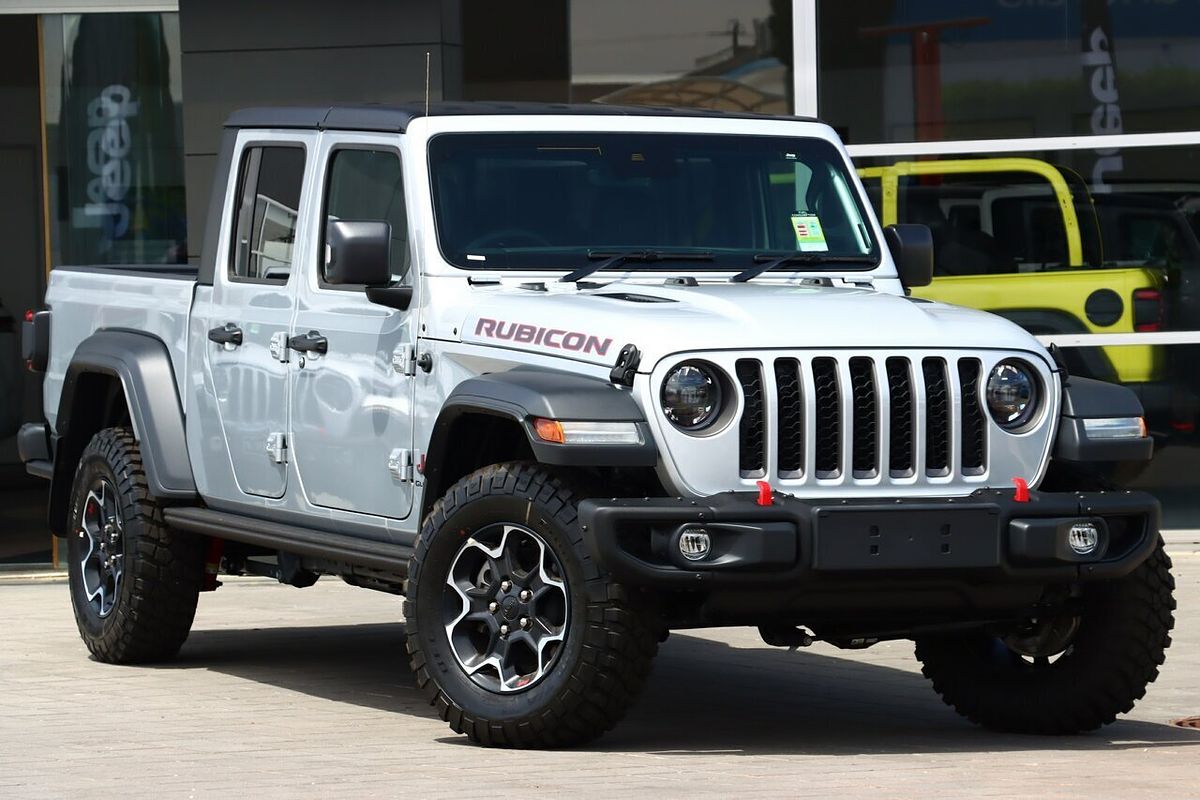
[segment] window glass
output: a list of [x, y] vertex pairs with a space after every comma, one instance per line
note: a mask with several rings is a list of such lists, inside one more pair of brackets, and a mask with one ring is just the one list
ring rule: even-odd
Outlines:
[[753, 111], [772, 114], [792, 113], [792, 0], [610, 0], [600, 3], [583, 0], [570, 0], [570, 101], [581, 102], [711, 108], [729, 111]]
[[818, 0], [819, 37], [819, 113], [852, 143], [948, 140], [1176, 131], [1200, 129], [1200, 67], [1194, 37], [1200, 26], [1200, 3], [1189, 0]]
[[[855, 160], [868, 194], [883, 223], [921, 223], [932, 228], [935, 252], [935, 281], [929, 292], [954, 292], [954, 302], [994, 310], [1016, 305], [1031, 309], [1029, 292], [1045, 302], [1053, 297], [1058, 321], [1056, 332], [1129, 333], [1154, 330], [1200, 330], [1200, 154], [1194, 145], [1098, 152], [1083, 150], [910, 159], [903, 156]], [[1096, 299], [1089, 316], [1086, 300], [1102, 288], [1119, 294], [1121, 314], [1099, 313]], [[1120, 171], [1097, 175], [1095, 164], [1115, 156], [1122, 162]], [[1163, 313], [1153, 312], [1145, 298], [1159, 296]], [[1135, 290], [1142, 302], [1134, 303]]]
[[285, 283], [291, 271], [305, 161], [305, 150], [297, 146], [260, 146], [247, 148], [243, 153], [239, 177], [239, 194], [236, 201], [234, 256], [231, 266], [231, 276], [238, 279]]
[[[844, 161], [835, 147], [823, 140], [748, 136], [590, 133], [586, 134], [444, 134], [431, 141], [430, 155], [439, 241], [446, 258], [463, 267], [532, 267], [572, 269], [609, 253], [636, 250], [699, 252], [711, 257], [699, 268], [741, 269], [769, 257], [801, 251], [859, 259], [858, 264], [840, 264], [839, 268], [871, 268], [878, 255]], [[662, 266], [640, 261], [624, 267], [654, 269]]]
[[535, 3], [499, 3], [488, 0], [464, 0], [461, 5], [463, 99], [474, 100], [577, 102], [707, 108], [780, 114], [793, 112], [792, 0], [541, 0]]
[[[393, 280], [401, 280], [407, 272], [409, 264], [406, 210], [403, 189], [401, 162], [398, 153], [388, 150], [344, 149], [333, 152], [329, 168], [326, 202], [326, 216], [328, 221], [340, 220], [355, 221], [383, 221], [389, 224], [391, 231], [391, 245], [389, 257]], [[325, 276], [325, 265], [322, 259], [321, 275]]]
[[52, 260], [54, 264], [95, 265], [130, 263], [184, 263], [187, 259], [182, 133], [182, 105], [179, 19], [176, 13], [92, 13], [88, 14], [51, 14], [42, 16], [46, 136], [49, 175]]
[[[855, 159], [870, 197], [884, 222], [918, 222], [932, 227], [935, 247], [935, 277], [931, 286], [912, 290], [912, 294], [997, 313], [1048, 339], [1086, 334], [1124, 334], [1129, 345], [1064, 345], [1059, 351], [1071, 375], [1121, 383], [1137, 392], [1156, 443], [1154, 458], [1149, 464], [1096, 465], [1118, 484], [1151, 490], [1164, 503], [1165, 526], [1196, 528], [1200, 502], [1194, 487], [1200, 456], [1200, 156], [1198, 142], [1175, 147], [1129, 148], [1099, 153], [1089, 150], [984, 154], [925, 159], [906, 157]], [[1142, 341], [1137, 333], [1174, 332], [1184, 343], [1167, 345]], [[1122, 169], [1091, 179], [1098, 161], [1119, 158]], [[895, 178], [895, 196], [882, 191], [887, 178]]]

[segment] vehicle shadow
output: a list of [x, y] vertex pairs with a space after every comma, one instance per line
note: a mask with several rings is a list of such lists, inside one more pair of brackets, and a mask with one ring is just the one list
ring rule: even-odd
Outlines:
[[[884, 754], [1035, 750], [1041, 748], [1084, 751], [1200, 744], [1200, 734], [1167, 725], [1125, 719], [1089, 735], [1047, 738], [991, 733], [968, 723], [944, 705], [918, 673], [824, 652], [783, 650], [768, 647], [744, 649], [693, 636], [674, 634], [662, 647], [644, 693], [622, 723], [587, 749], [610, 752], [650, 752], [662, 755], [717, 754]], [[404, 648], [404, 625], [393, 624], [193, 631], [179, 658], [166, 668], [210, 670], [339, 702], [424, 717], [434, 716], [409, 669]], [[447, 736], [445, 743], [469, 745], [465, 737]]]

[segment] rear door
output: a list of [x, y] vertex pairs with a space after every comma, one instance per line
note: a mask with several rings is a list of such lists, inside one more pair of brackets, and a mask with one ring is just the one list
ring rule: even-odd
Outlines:
[[305, 279], [299, 284], [293, 336], [316, 332], [328, 341], [325, 354], [293, 352], [293, 381], [291, 401], [292, 454], [306, 501], [316, 506], [393, 518], [405, 518], [411, 510], [414, 465], [411, 453], [413, 429], [413, 349], [416, 339], [416, 299], [406, 312], [370, 303], [362, 286], [333, 286], [324, 281], [325, 261], [324, 228], [328, 220], [387, 221], [392, 235], [390, 259], [393, 283], [407, 284], [413, 281], [399, 136], [340, 133], [322, 134], [313, 219], [320, 220], [316, 251], [302, 270]]
[[218, 259], [208, 320], [203, 321], [207, 331], [205, 362], [212, 381], [221, 428], [239, 494], [269, 498], [283, 497], [287, 483], [288, 353], [285, 340], [293, 317], [299, 265], [306, 254], [308, 215], [302, 207], [304, 176], [317, 142], [316, 133], [260, 134], [245, 132], [239, 146], [229, 251]]

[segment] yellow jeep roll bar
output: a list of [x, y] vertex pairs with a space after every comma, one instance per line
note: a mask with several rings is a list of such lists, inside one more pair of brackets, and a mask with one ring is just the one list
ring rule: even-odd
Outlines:
[[1012, 158], [903, 161], [880, 167], [864, 167], [857, 170], [860, 178], [881, 179], [881, 221], [884, 226], [894, 224], [898, 221], [898, 177], [905, 176], [1014, 172], [1032, 173], [1043, 178], [1051, 185], [1062, 214], [1068, 250], [1069, 266], [1084, 266], [1081, 235], [1073, 198], [1068, 184], [1056, 167], [1036, 159], [1013, 157]]

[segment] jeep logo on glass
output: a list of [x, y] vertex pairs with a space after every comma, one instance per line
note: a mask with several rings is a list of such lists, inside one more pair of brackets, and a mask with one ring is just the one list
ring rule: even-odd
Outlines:
[[612, 338], [599, 339], [599, 337], [581, 332], [554, 328], [547, 328], [526, 324], [503, 321], [487, 318], [480, 318], [476, 324], [475, 335], [548, 347], [595, 354], [601, 356], [606, 355], [612, 343]]
[[74, 211], [73, 222], [77, 227], [94, 228], [107, 226], [111, 239], [120, 239], [128, 232], [131, 220], [131, 210], [125, 198], [132, 185], [132, 168], [130, 155], [133, 144], [133, 134], [129, 121], [137, 116], [140, 104], [134, 100], [132, 91], [126, 86], [115, 84], [106, 87], [87, 106], [88, 135], [87, 140], [87, 165], [92, 177], [87, 184], [87, 205]]

